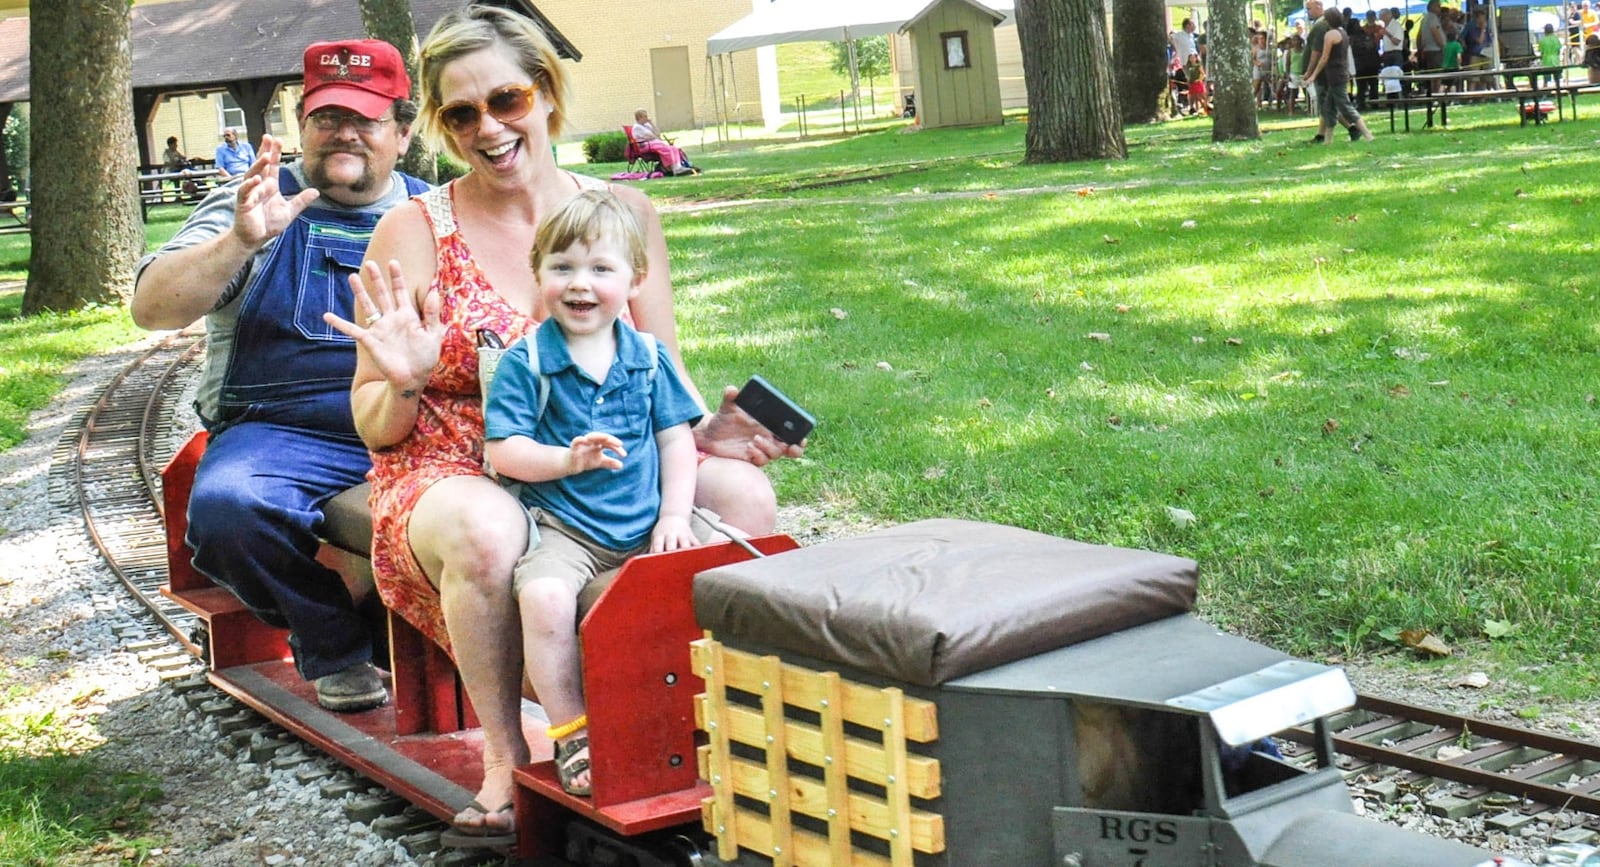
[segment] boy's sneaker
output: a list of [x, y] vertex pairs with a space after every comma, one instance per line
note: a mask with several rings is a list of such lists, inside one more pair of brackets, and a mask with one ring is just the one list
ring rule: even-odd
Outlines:
[[372, 663], [364, 662], [316, 679], [314, 683], [318, 704], [327, 709], [337, 712], [358, 712], [378, 707], [386, 703], [388, 696], [378, 672]]

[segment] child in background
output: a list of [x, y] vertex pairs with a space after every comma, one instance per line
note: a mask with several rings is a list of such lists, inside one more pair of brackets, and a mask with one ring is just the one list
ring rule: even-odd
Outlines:
[[1254, 96], [1258, 106], [1271, 103], [1271, 74], [1273, 63], [1273, 53], [1268, 43], [1267, 35], [1263, 30], [1252, 34], [1252, 77]]
[[571, 795], [586, 796], [592, 792], [576, 625], [577, 594], [599, 573], [618, 568], [632, 555], [697, 546], [702, 540], [690, 523], [698, 458], [689, 426], [705, 412], [682, 383], [666, 348], [620, 319], [647, 274], [646, 236], [633, 212], [610, 192], [591, 190], [577, 194], [548, 215], [538, 229], [531, 258], [541, 303], [550, 313], [536, 331], [509, 347], [497, 365], [484, 406], [486, 456], [499, 475], [524, 482], [519, 497], [529, 512], [530, 546], [515, 567], [512, 588], [521, 612], [525, 672], [553, 724], [546, 733], [554, 743], [560, 785]]
[[[1552, 67], [1561, 65], [1562, 42], [1560, 37], [1556, 35], [1554, 25], [1547, 22], [1538, 44], [1541, 66]], [[1556, 72], [1550, 72], [1545, 75], [1547, 85], [1554, 87], [1558, 85], [1560, 74]]]
[[[1454, 72], [1461, 70], [1461, 58], [1463, 50], [1463, 46], [1458, 33], [1450, 33], [1444, 47], [1442, 57], [1441, 70], [1447, 72]], [[1457, 90], [1461, 87], [1461, 82], [1450, 82], [1445, 85], [1444, 90]]]
[[1208, 90], [1204, 67], [1196, 64], [1193, 69], [1188, 87], [1188, 97], [1191, 110], [1197, 114], [1209, 115], [1211, 108], [1208, 97]]
[[1583, 65], [1587, 71], [1587, 79], [1590, 84], [1600, 83], [1600, 36], [1592, 33], [1585, 37], [1585, 52], [1583, 58]]
[[[1288, 113], [1292, 116], [1295, 112], [1295, 108], [1299, 95], [1304, 89], [1304, 49], [1305, 43], [1302, 36], [1296, 34], [1288, 39], [1288, 66], [1289, 74], [1287, 87], [1288, 97]], [[1310, 106], [1308, 98], [1308, 110], [1314, 111], [1315, 106]]]

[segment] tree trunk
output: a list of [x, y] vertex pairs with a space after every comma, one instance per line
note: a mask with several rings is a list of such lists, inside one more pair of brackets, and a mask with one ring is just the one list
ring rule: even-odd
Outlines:
[[1162, 0], [1118, 0], [1112, 20], [1114, 57], [1117, 90], [1124, 124], [1157, 122], [1169, 119], [1171, 102], [1168, 92], [1167, 9]]
[[1248, 24], [1249, 0], [1209, 0], [1207, 75], [1213, 109], [1212, 141], [1222, 141], [1259, 138], [1256, 105], [1251, 77], [1253, 63]]
[[94, 303], [116, 302], [131, 295], [133, 266], [145, 247], [136, 183], [138, 164], [132, 114], [130, 27], [128, 0], [81, 0], [71, 3], [35, 3], [31, 9], [30, 57], [32, 185], [31, 258], [22, 311], [72, 310]]
[[1028, 96], [1029, 116], [1025, 138], [1025, 161], [1032, 163], [1127, 157], [1110, 58], [1103, 0], [1018, 0], [1015, 12]]
[[[418, 43], [410, 6], [408, 0], [360, 0], [359, 4], [366, 32], [373, 38], [381, 39], [395, 46], [402, 56], [412, 82], [412, 100], [418, 99]], [[419, 136], [413, 136], [409, 149], [400, 162], [401, 171], [433, 183], [436, 179], [435, 164]]]

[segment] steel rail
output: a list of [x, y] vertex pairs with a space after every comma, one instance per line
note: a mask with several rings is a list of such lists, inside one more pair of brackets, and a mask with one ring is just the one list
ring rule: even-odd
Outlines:
[[[1357, 710], [1378, 715], [1332, 734], [1336, 753], [1491, 792], [1513, 795], [1553, 808], [1572, 810], [1600, 817], [1600, 779], [1591, 780], [1579, 788], [1565, 788], [1536, 779], [1560, 774], [1594, 776], [1594, 769], [1584, 772], [1583, 763], [1592, 763], [1591, 768], [1600, 767], [1600, 744], [1417, 706], [1395, 700], [1362, 694], [1357, 696]], [[1416, 750], [1456, 741], [1481, 741], [1463, 754], [1446, 760], [1419, 754]], [[1405, 735], [1392, 746], [1368, 738], [1381, 738], [1384, 732], [1418, 724], [1432, 726], [1433, 730]], [[1283, 735], [1298, 743], [1310, 743], [1311, 732], [1295, 728]], [[1524, 767], [1516, 772], [1488, 768], [1489, 764]], [[1544, 755], [1525, 756], [1530, 750]]]
[[158, 430], [170, 414], [163, 411], [178, 397], [171, 387], [179, 374], [193, 363], [203, 345], [203, 339], [180, 331], [148, 350], [115, 375], [86, 414], [77, 435], [71, 478], [87, 532], [109, 568], [142, 605], [149, 609], [163, 628], [192, 652], [199, 652], [189, 634], [197, 622], [195, 616], [159, 594], [159, 587], [166, 581], [165, 542], [157, 455]]

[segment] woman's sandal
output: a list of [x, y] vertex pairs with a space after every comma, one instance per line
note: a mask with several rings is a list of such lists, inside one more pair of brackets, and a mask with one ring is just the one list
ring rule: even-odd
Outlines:
[[562, 788], [568, 794], [580, 797], [590, 797], [592, 790], [591, 784], [576, 785], [572, 780], [590, 769], [590, 763], [588, 751], [589, 741], [587, 735], [581, 735], [563, 743], [556, 743], [555, 748], [555, 760], [559, 781]]
[[[474, 799], [452, 819], [452, 827], [440, 834], [441, 845], [457, 848], [503, 848], [517, 843], [513, 803], [509, 801], [498, 809], [491, 811]], [[491, 819], [505, 814], [505, 824], [491, 823]]]

